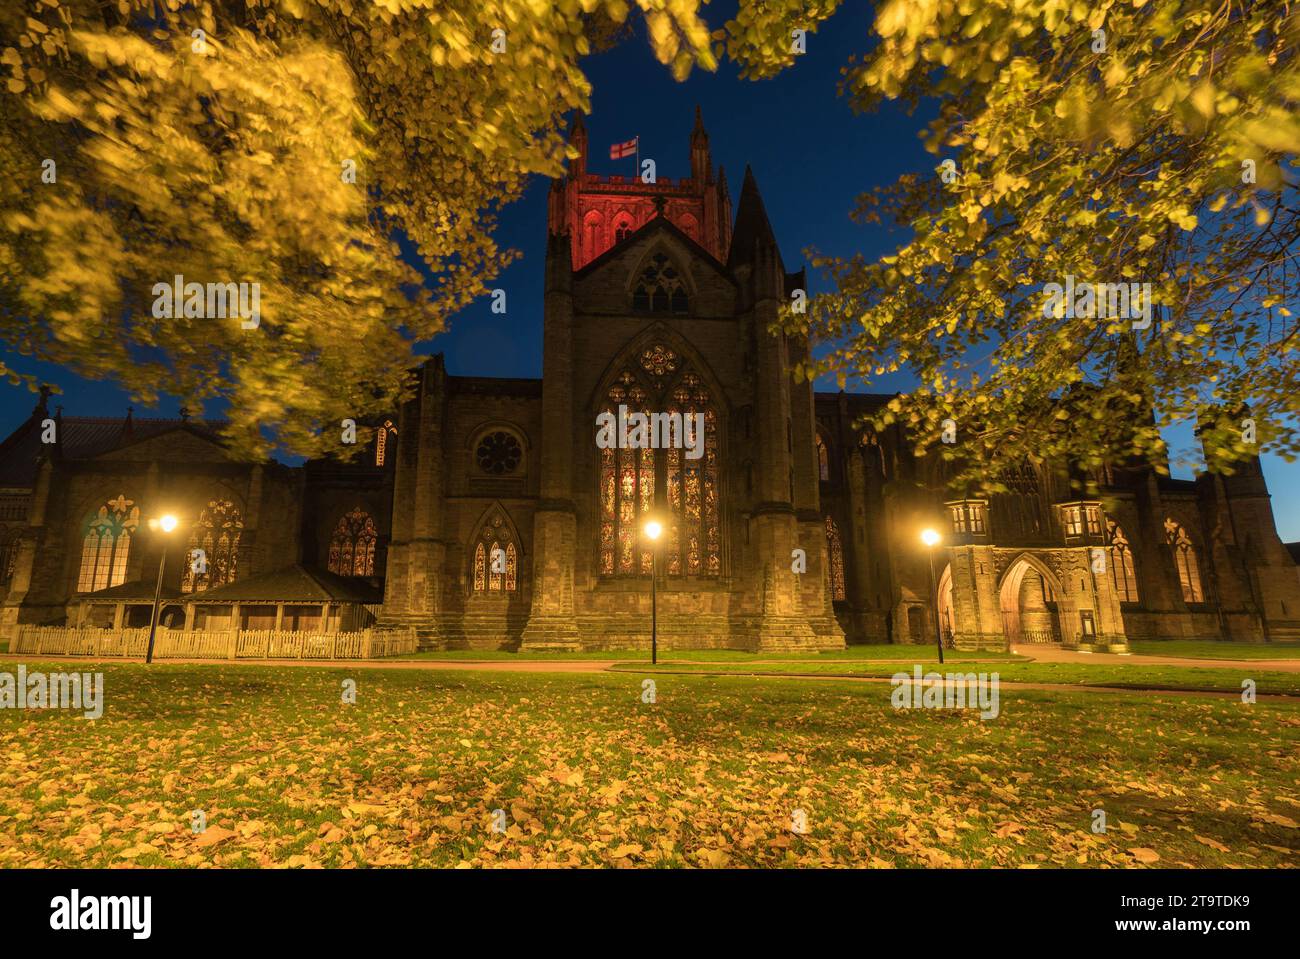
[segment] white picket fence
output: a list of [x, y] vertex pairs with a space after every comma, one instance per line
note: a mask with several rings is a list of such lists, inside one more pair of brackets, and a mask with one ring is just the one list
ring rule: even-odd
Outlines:
[[[240, 630], [184, 631], [159, 627], [155, 637], [154, 658], [217, 659], [372, 659], [412, 653], [417, 649], [417, 638], [413, 628], [382, 629], [370, 628], [353, 632], [326, 633], [280, 630]], [[110, 629], [21, 626], [12, 652], [31, 655], [64, 655], [144, 657], [147, 651], [149, 628]]]

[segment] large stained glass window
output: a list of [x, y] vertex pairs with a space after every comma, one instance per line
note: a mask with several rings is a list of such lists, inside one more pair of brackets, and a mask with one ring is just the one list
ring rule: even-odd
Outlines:
[[1167, 541], [1172, 550], [1184, 601], [1188, 603], [1200, 603], [1205, 601], [1200, 577], [1196, 551], [1185, 529], [1173, 519], [1166, 519], [1165, 526]]
[[[602, 575], [649, 575], [652, 568], [652, 555], [640, 535], [642, 519], [653, 507], [655, 499], [655, 450], [648, 448], [636, 449], [601, 449], [601, 503], [602, 509], [600, 566]], [[631, 371], [624, 371], [608, 393], [608, 411], [617, 417], [620, 406], [626, 406], [628, 413], [637, 412], [650, 415], [649, 392]]]
[[[600, 449], [600, 507], [599, 569], [602, 576], [646, 576], [651, 574], [653, 555], [641, 532], [647, 516], [660, 503], [664, 513], [665, 532], [661, 547], [665, 573], [672, 576], [719, 576], [721, 572], [720, 456], [717, 408], [706, 386], [685, 360], [669, 348], [657, 344], [640, 352], [636, 366], [623, 371], [607, 394], [605, 410], [617, 417], [620, 406], [625, 406], [628, 415], [634, 412], [661, 416], [660, 438], [673, 440], [657, 448]], [[703, 416], [703, 434], [694, 437], [694, 414]], [[702, 451], [698, 458], [686, 455], [692, 448]]]
[[829, 568], [829, 581], [832, 600], [846, 600], [843, 552], [841, 539], [837, 526], [831, 516], [827, 515], [825, 519], [825, 526], [827, 541], [827, 553]]
[[[182, 580], [182, 592], [200, 592], [233, 582], [237, 572], [239, 543], [242, 533], [242, 514], [230, 501], [213, 499], [209, 502], [192, 529]], [[197, 562], [196, 550], [202, 550], [203, 563]]]
[[480, 528], [473, 554], [473, 591], [481, 593], [501, 593], [518, 591], [518, 553], [511, 529], [499, 512], [495, 512]]
[[140, 508], [120, 494], [116, 499], [107, 501], [87, 523], [78, 582], [78, 592], [90, 592], [122, 584], [125, 580], [128, 559], [132, 536], [138, 527]]
[[331, 539], [327, 566], [329, 571], [344, 576], [373, 576], [377, 533], [373, 518], [370, 514], [356, 506], [352, 511], [341, 517]]
[[715, 576], [720, 574], [720, 541], [717, 430], [717, 416], [707, 389], [696, 374], [687, 371], [671, 392], [668, 413], [682, 413], [685, 446], [698, 445], [700, 439], [693, 435], [696, 414], [703, 414], [703, 457], [690, 458], [685, 448], [666, 449], [667, 469], [667, 498], [671, 516], [668, 531], [667, 571], [671, 575], [681, 574]]
[[1122, 528], [1113, 521], [1109, 521], [1108, 526], [1112, 557], [1112, 576], [1116, 592], [1120, 601], [1134, 603], [1139, 601], [1139, 596], [1132, 549]]

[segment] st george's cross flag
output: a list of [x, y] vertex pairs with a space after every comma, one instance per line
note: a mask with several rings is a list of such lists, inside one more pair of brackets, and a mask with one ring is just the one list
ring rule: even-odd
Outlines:
[[612, 144], [610, 148], [610, 159], [621, 159], [634, 154], [637, 150], [638, 142], [639, 138], [635, 138], [621, 143]]

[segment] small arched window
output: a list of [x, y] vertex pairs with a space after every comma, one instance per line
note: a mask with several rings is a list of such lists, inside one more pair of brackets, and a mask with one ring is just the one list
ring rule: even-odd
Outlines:
[[95, 516], [88, 521], [83, 539], [83, 549], [78, 581], [78, 592], [91, 592], [122, 584], [125, 580], [132, 537], [138, 527], [139, 509], [134, 502], [121, 495], [100, 506]]
[[518, 552], [510, 527], [497, 512], [480, 528], [473, 554], [473, 590], [478, 593], [504, 593], [518, 591]]
[[390, 419], [385, 421], [381, 428], [377, 431], [375, 449], [375, 466], [384, 466], [387, 458], [390, 438], [395, 439], [397, 434], [396, 428]]
[[633, 308], [640, 312], [684, 314], [689, 311], [689, 298], [681, 274], [669, 258], [664, 253], [656, 253], [642, 272], [633, 291]]
[[352, 511], [341, 517], [332, 535], [327, 566], [330, 572], [344, 576], [373, 576], [377, 533], [373, 518], [370, 514], [356, 506]]
[[603, 252], [601, 248], [601, 232], [602, 226], [601, 215], [597, 212], [593, 211], [587, 214], [583, 224], [582, 242], [584, 247], [584, 254], [583, 261], [588, 262]]
[[620, 243], [628, 237], [634, 232], [634, 227], [631, 218], [626, 214], [622, 214], [615, 220], [615, 244]]
[[816, 439], [819, 479], [823, 482], [828, 481], [830, 477], [829, 460], [829, 455], [827, 446], [819, 432]]
[[843, 552], [841, 539], [837, 526], [831, 516], [827, 515], [825, 519], [825, 526], [827, 541], [827, 551], [829, 575], [829, 584], [832, 600], [846, 600]]
[[1135, 603], [1139, 601], [1139, 596], [1132, 549], [1121, 527], [1111, 520], [1108, 524], [1112, 555], [1112, 577], [1117, 595], [1121, 602]]
[[1202, 603], [1204, 599], [1196, 551], [1186, 530], [1174, 520], [1166, 518], [1165, 525], [1167, 542], [1173, 553], [1174, 562], [1178, 575], [1184, 602], [1191, 603]]

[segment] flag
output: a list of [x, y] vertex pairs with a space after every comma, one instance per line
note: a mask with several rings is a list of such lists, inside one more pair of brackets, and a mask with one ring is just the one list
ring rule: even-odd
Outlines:
[[639, 137], [631, 140], [611, 145], [610, 150], [610, 159], [619, 159], [633, 155], [637, 150]]

